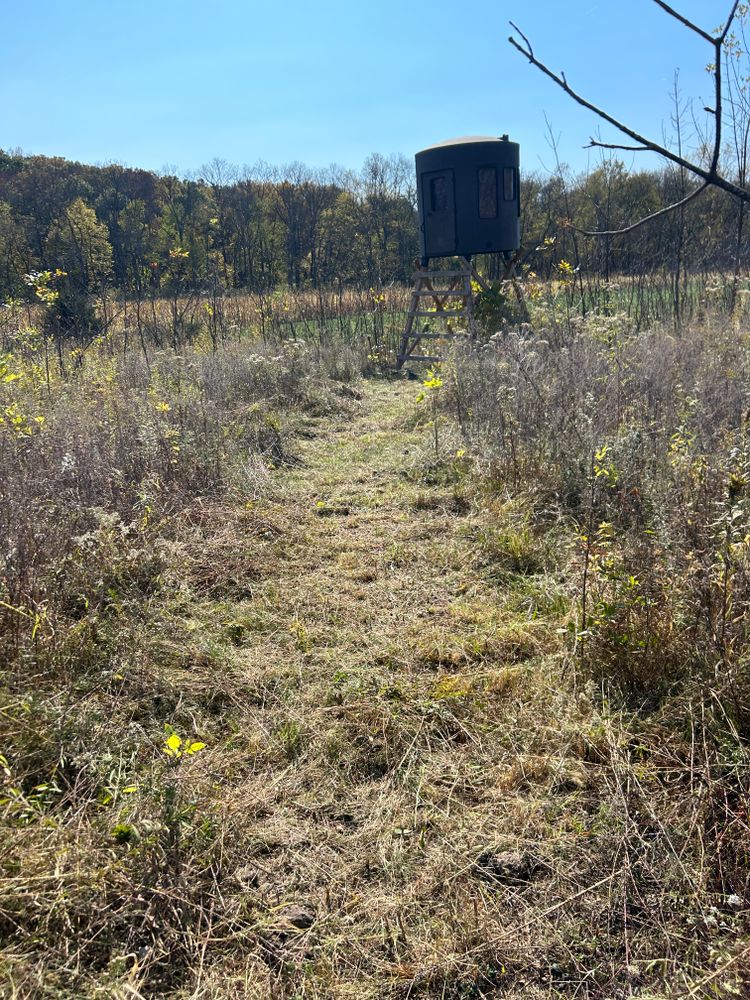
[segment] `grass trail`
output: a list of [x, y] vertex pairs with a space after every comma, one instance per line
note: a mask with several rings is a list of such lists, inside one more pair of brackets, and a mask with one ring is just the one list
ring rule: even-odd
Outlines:
[[[600, 906], [601, 897], [588, 898], [587, 885], [598, 884], [606, 899], [616, 893], [618, 868], [603, 873], [585, 846], [597, 813], [596, 771], [607, 750], [605, 732], [587, 702], [569, 698], [560, 683], [559, 628], [568, 603], [556, 580], [532, 565], [517, 565], [528, 539], [507, 526], [524, 519], [510, 504], [496, 506], [499, 531], [473, 506], [454, 462], [434, 462], [432, 431], [421, 420], [413, 383], [368, 383], [349, 416], [310, 418], [299, 428], [298, 465], [276, 472], [271, 497], [253, 511], [268, 526], [255, 557], [259, 571], [245, 599], [203, 609], [235, 646], [230, 687], [247, 705], [245, 721], [224, 751], [227, 761], [253, 759], [240, 781], [235, 772], [227, 821], [241, 817], [244, 863], [237, 877], [260, 949], [239, 977], [252, 996], [483, 996], [501, 983], [511, 996], [549, 996], [544, 982], [576, 968], [598, 941], [587, 926], [589, 908]], [[455, 452], [443, 427], [445, 453]]]
[[[250, 456], [239, 496], [195, 500], [159, 539], [159, 584], [141, 595], [126, 624], [134, 653], [80, 678], [73, 703], [42, 702], [58, 729], [41, 719], [39, 743], [74, 779], [44, 810], [8, 823], [0, 888], [0, 929], [11, 943], [0, 953], [0, 993], [10, 996], [284, 1000], [448, 1000], [699, 996], [706, 975], [732, 992], [744, 962], [738, 919], [712, 906], [710, 861], [700, 836], [701, 796], [674, 793], [693, 747], [657, 717], [626, 718], [571, 676], [566, 635], [572, 616], [571, 551], [564, 526], [550, 520], [536, 529], [522, 500], [478, 490], [456, 430], [442, 417], [437, 457], [428, 401], [417, 404], [418, 383], [369, 380], [338, 401], [320, 395], [283, 439], [273, 433], [275, 469]], [[193, 755], [166, 756], [164, 728], [205, 746]], [[111, 630], [113, 651], [124, 648], [115, 630], [126, 613], [117, 606], [98, 626]], [[30, 696], [17, 710], [21, 736], [40, 710]]]
[[497, 590], [476, 573], [476, 550], [467, 513], [470, 506], [459, 485], [451, 482], [450, 463], [437, 465], [430, 456], [431, 438], [425, 427], [414, 427], [414, 386], [376, 383], [365, 386], [365, 394], [354, 417], [312, 420], [302, 431], [298, 468], [278, 475], [279, 498], [263, 512], [281, 529], [279, 538], [269, 549], [275, 572], [269, 586], [283, 595], [285, 630], [295, 635], [306, 664], [356, 671], [413, 666], [417, 660], [429, 666], [458, 666], [482, 654], [479, 645], [488, 638], [485, 626], [498, 617]]

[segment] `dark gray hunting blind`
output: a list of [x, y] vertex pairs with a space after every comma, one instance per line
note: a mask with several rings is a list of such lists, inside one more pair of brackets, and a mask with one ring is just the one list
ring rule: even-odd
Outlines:
[[418, 152], [415, 157], [417, 181], [421, 259], [422, 266], [426, 266], [430, 258], [450, 256], [468, 257], [474, 254], [515, 251], [520, 244], [519, 147], [505, 136], [499, 138], [483, 137], [448, 140]]
[[[472, 255], [502, 252], [506, 258], [506, 278], [511, 278], [514, 265], [513, 253], [520, 247], [520, 212], [519, 145], [504, 137], [470, 137], [448, 140], [418, 152], [415, 158], [416, 166], [420, 248], [420, 269], [414, 275], [415, 282], [397, 361], [397, 370], [407, 361], [435, 362], [443, 360], [439, 354], [412, 354], [422, 340], [440, 341], [477, 336], [473, 313], [473, 281], [487, 291], [488, 287], [471, 262]], [[458, 257], [458, 267], [446, 264], [446, 270], [429, 270], [430, 259]]]

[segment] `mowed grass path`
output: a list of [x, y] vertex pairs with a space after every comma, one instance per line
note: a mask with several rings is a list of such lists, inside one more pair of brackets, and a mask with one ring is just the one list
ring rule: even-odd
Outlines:
[[620, 791], [599, 777], [611, 737], [586, 699], [573, 697], [561, 679], [563, 626], [569, 603], [558, 580], [534, 562], [525, 525], [523, 512], [514, 503], [472, 499], [460, 471], [449, 426], [439, 428], [444, 460], [436, 462], [428, 412], [415, 403], [419, 383], [370, 382], [347, 414], [304, 420], [293, 450], [298, 463], [274, 471], [269, 498], [252, 505], [252, 578], [227, 580], [240, 596], [206, 603], [191, 626], [232, 646], [225, 670], [202, 677], [231, 715], [234, 734], [224, 733], [221, 712], [215, 722], [218, 749], [206, 751], [200, 765], [225, 773], [221, 806], [233, 873], [221, 916], [214, 916], [195, 995], [281, 997], [493, 996], [551, 996], [585, 965], [611, 983], [623, 958], [601, 913], [618, 902], [619, 869], [600, 865], [616, 857], [619, 819], [600, 817]]
[[[60, 731], [61, 752], [86, 776], [38, 818], [8, 824], [0, 886], [0, 917], [12, 938], [0, 947], [0, 994], [17, 997], [213, 1000], [374, 1000], [504, 998], [678, 996], [706, 975], [707, 940], [685, 922], [708, 918], [705, 851], [692, 849], [698, 816], [674, 790], [685, 746], [657, 721], [626, 719], [576, 678], [567, 640], [574, 620], [575, 533], [557, 519], [532, 517], [531, 505], [470, 474], [474, 459], [447, 418], [441, 418], [436, 455], [429, 400], [418, 404], [419, 382], [372, 381], [319, 394], [280, 439], [273, 415], [266, 415], [276, 465], [249, 457], [234, 495], [195, 499], [158, 536], [159, 585], [102, 621], [110, 630], [123, 627], [123, 653], [106, 676], [93, 675]], [[164, 738], [173, 731], [198, 752], [168, 757]], [[43, 746], [54, 737], [42, 717]]]

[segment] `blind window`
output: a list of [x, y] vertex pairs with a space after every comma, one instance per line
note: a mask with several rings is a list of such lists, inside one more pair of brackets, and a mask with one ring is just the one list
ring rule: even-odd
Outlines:
[[430, 206], [432, 212], [445, 212], [448, 208], [448, 189], [446, 176], [438, 176], [430, 180]]
[[479, 218], [488, 219], [496, 218], [498, 214], [497, 193], [497, 173], [495, 167], [484, 167], [478, 169], [478, 184]]

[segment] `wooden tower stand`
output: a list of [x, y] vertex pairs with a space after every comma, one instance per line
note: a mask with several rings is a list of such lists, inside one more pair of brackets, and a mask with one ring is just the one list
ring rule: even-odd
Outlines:
[[445, 359], [437, 352], [413, 354], [423, 340], [435, 342], [435, 347], [439, 350], [439, 343], [453, 339], [475, 339], [477, 333], [473, 310], [472, 279], [484, 289], [489, 287], [467, 258], [461, 257], [458, 269], [429, 271], [423, 267], [414, 273], [414, 280], [409, 309], [395, 368], [399, 371], [407, 361], [418, 362], [438, 362]]

